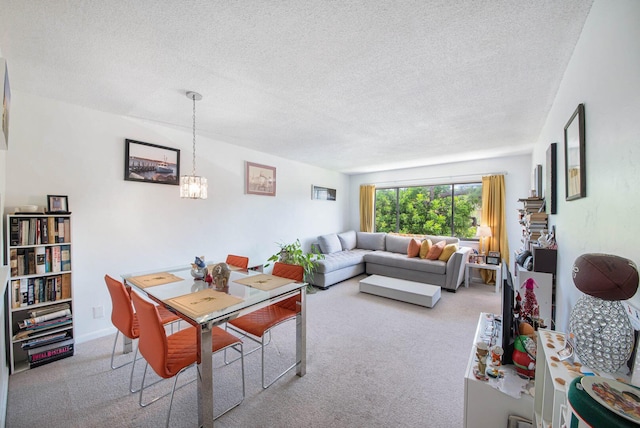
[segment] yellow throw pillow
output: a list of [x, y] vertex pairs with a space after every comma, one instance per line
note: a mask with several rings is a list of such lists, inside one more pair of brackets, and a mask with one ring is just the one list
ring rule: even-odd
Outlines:
[[413, 237], [409, 243], [408, 247], [407, 252], [408, 257], [413, 258], [411, 257], [416, 257], [419, 255], [421, 247], [421, 242]]
[[426, 239], [422, 242], [419, 253], [420, 258], [424, 259], [427, 255], [432, 245], [433, 245], [431, 240], [430, 239]]
[[426, 258], [432, 260], [437, 260], [442, 252], [444, 248], [446, 245], [446, 241], [442, 240], [432, 246], [427, 254]]
[[456, 244], [449, 244], [444, 247], [444, 248], [438, 259], [442, 261], [448, 261], [451, 256], [454, 253], [458, 250], [458, 245]]

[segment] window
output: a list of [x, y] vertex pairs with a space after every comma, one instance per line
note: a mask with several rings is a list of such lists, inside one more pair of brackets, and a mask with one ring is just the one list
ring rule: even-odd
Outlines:
[[466, 239], [475, 237], [476, 228], [480, 223], [480, 219], [482, 203], [482, 183], [465, 183], [463, 184], [446, 184], [426, 186], [419, 186], [376, 189], [375, 214], [376, 232], [395, 232], [413, 234], [448, 235]]

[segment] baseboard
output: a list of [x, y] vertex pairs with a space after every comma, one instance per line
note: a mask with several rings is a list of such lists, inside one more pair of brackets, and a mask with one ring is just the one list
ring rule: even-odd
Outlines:
[[91, 333], [78, 336], [74, 336], [75, 343], [78, 344], [106, 336], [117, 333], [115, 327], [109, 327], [111, 328], [100, 329], [102, 330], [92, 331]]

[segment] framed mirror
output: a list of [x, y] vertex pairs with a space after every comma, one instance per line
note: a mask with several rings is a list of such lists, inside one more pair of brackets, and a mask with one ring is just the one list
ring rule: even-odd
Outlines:
[[585, 145], [585, 113], [584, 104], [579, 104], [577, 108], [567, 123], [564, 129], [565, 163], [566, 200], [569, 201], [581, 198], [586, 196], [586, 168]]

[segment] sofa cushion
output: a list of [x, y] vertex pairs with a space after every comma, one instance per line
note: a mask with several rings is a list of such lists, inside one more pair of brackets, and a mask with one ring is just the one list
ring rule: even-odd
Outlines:
[[337, 234], [333, 233], [335, 234], [331, 234], [323, 235], [318, 237], [318, 241], [322, 254], [330, 254], [336, 252], [342, 251], [342, 246], [338, 238]]
[[456, 244], [447, 244], [438, 258], [438, 260], [444, 261], [448, 261], [451, 256], [454, 253], [458, 250], [458, 245]]
[[364, 255], [364, 259], [366, 263], [371, 263], [379, 265], [425, 272], [442, 275], [446, 274], [446, 262], [438, 260], [432, 260], [416, 258], [408, 258], [406, 254], [402, 254], [385, 251], [373, 251]]
[[440, 241], [445, 241], [445, 244], [459, 243], [459, 238], [450, 236], [425, 235], [425, 238], [431, 239], [432, 243], [436, 243]]
[[358, 264], [364, 263], [364, 255], [369, 253], [372, 251], [357, 249], [352, 249], [354, 250], [336, 252], [326, 255], [324, 259], [316, 260], [315, 264], [316, 268], [315, 271], [319, 273], [327, 273]]
[[427, 254], [426, 259], [435, 260], [437, 260], [446, 245], [446, 241], [442, 240], [432, 245], [428, 253]]
[[356, 248], [356, 232], [353, 230], [351, 230], [346, 232], [340, 233], [337, 235], [342, 247], [342, 250], [351, 250]]
[[421, 246], [421, 241], [418, 240], [414, 238], [410, 241], [407, 249], [407, 253], [408, 257], [416, 257], [419, 255]]
[[420, 250], [419, 255], [420, 258], [425, 259], [430, 249], [433, 244], [431, 240], [432, 239], [426, 239], [422, 241], [422, 242]]
[[386, 241], [385, 245], [386, 247], [386, 251], [397, 253], [400, 253], [406, 255], [407, 253], [408, 246], [410, 242], [413, 238], [409, 237], [389, 234], [386, 237]]
[[356, 247], [360, 249], [369, 250], [378, 250], [385, 251], [385, 239], [386, 233], [382, 232], [378, 233], [372, 232], [356, 232]]

